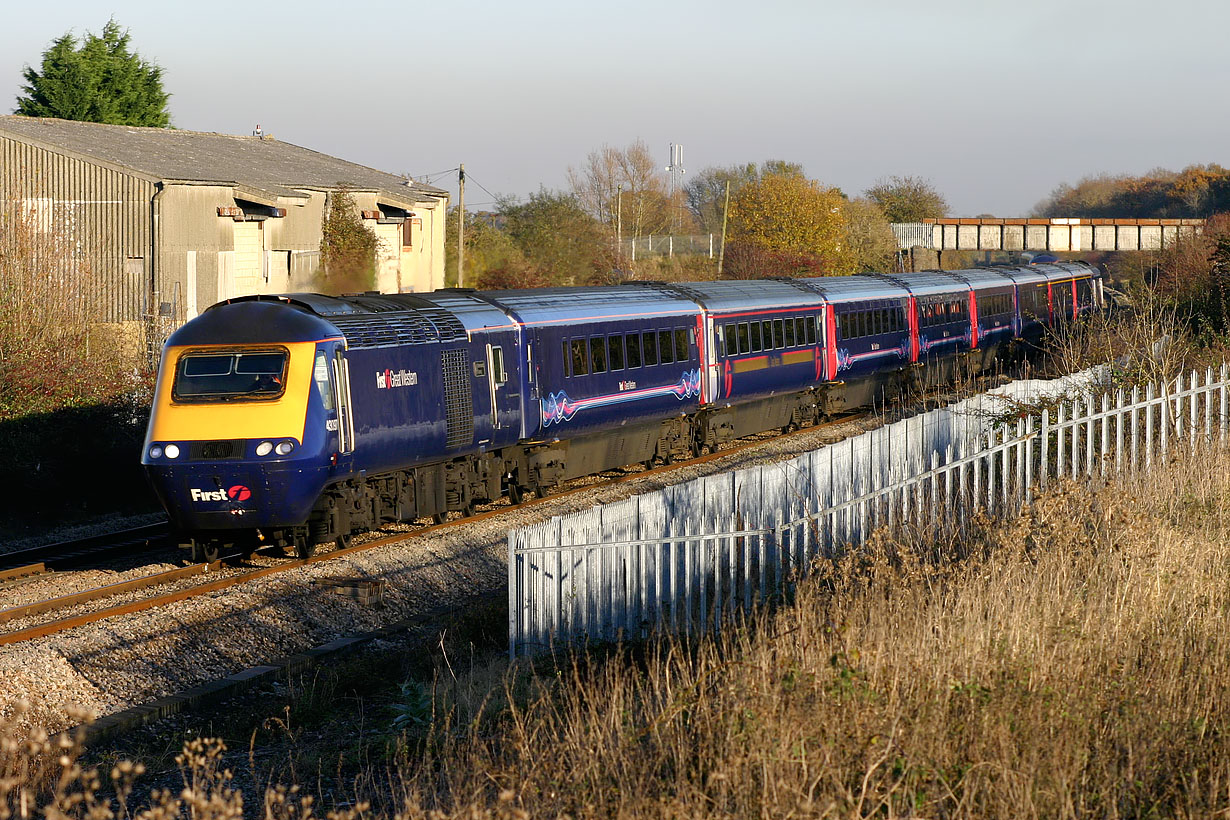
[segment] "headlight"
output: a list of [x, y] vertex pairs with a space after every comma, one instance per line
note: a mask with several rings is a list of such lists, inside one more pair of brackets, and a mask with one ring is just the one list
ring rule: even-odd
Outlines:
[[149, 457], [152, 459], [156, 459], [160, 458], [163, 454], [163, 449], [160, 445], [155, 445], [150, 448], [149, 453]]
[[284, 441], [277, 444], [275, 449], [278, 455], [288, 455], [293, 450], [294, 446], [293, 442], [288, 441]]
[[266, 456], [273, 450], [273, 444], [267, 440], [259, 444], [256, 449], [256, 455], [261, 457]]
[[164, 447], [164, 452], [167, 458], [172, 459], [178, 458], [180, 454], [180, 448], [175, 444], [169, 444]]

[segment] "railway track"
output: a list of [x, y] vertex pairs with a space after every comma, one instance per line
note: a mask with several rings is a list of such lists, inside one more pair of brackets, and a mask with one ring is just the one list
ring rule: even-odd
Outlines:
[[5, 583], [9, 573], [22, 571], [40, 565], [43, 572], [74, 568], [86, 565], [98, 559], [139, 553], [163, 544], [170, 531], [169, 524], [163, 521], [134, 528], [9, 552], [0, 554], [0, 584]]
[[[513, 510], [528, 509], [581, 493], [594, 491], [596, 484], [586, 484], [513, 505], [502, 505], [467, 516], [403, 533], [378, 538], [303, 559], [288, 560], [275, 565], [235, 573], [199, 584], [49, 621], [9, 632], [0, 632], [0, 647], [51, 635], [83, 625], [165, 606], [187, 599], [216, 592], [261, 578], [289, 571], [310, 564], [321, 563], [434, 532], [444, 531], [501, 515]], [[212, 574], [223, 567], [222, 561], [206, 564], [197, 564], [0, 611], [0, 625], [41, 614], [66, 611], [88, 603], [123, 594], [151, 590], [198, 576]], [[654, 475], [661, 475], [714, 461], [760, 445], [765, 439], [757, 438], [699, 457], [607, 479], [601, 486], [620, 484]], [[857, 413], [785, 434], [789, 437], [859, 420], [870, 414]], [[19, 577], [40, 577], [31, 565], [1, 572], [29, 571]], [[159, 535], [143, 534], [141, 538], [153, 539]]]

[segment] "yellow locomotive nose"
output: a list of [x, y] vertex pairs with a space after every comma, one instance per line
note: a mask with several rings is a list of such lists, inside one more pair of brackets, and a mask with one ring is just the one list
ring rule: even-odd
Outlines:
[[157, 442], [191, 442], [244, 439], [257, 439], [275, 449], [286, 440], [303, 441], [315, 346], [314, 341], [272, 345], [243, 346], [227, 345], [170, 347], [165, 350], [153, 406], [146, 451]]

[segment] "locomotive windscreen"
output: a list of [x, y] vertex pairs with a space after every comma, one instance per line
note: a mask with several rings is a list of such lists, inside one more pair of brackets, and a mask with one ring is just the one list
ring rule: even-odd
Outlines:
[[180, 358], [177, 364], [173, 392], [173, 399], [180, 402], [198, 402], [272, 399], [283, 394], [288, 353], [285, 349], [252, 351], [187, 353]]

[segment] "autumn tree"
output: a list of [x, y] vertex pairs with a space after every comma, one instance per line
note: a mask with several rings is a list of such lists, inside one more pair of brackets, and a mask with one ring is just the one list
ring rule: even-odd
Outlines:
[[889, 221], [880, 206], [870, 199], [858, 198], [845, 202], [843, 208], [846, 221], [846, 242], [855, 272], [869, 271], [887, 272], [895, 269], [898, 246]]
[[1204, 218], [1220, 212], [1230, 211], [1230, 170], [1216, 164], [1189, 166], [1178, 172], [1157, 168], [1141, 176], [1103, 174], [1085, 177], [1073, 185], [1061, 184], [1042, 202], [1035, 207], [1034, 214], [1038, 216], [1076, 216], [1102, 218]]
[[721, 230], [727, 183], [733, 198], [745, 184], [756, 181], [768, 174], [803, 176], [803, 165], [779, 160], [768, 160], [758, 166], [754, 163], [722, 167], [712, 166], [703, 169], [685, 183], [683, 191], [686, 205], [696, 221], [701, 232], [719, 234]]
[[122, 125], [168, 127], [170, 120], [167, 105], [169, 95], [162, 88], [162, 69], [157, 64], [143, 59], [130, 48], [130, 35], [113, 18], [104, 26], [101, 36], [88, 33], [80, 41], [69, 32], [56, 39], [44, 53], [39, 71], [27, 66], [23, 72], [26, 82], [18, 99], [15, 113], [33, 117], [48, 117]]
[[360, 220], [354, 199], [346, 189], [340, 189], [329, 194], [322, 222], [322, 236], [320, 246], [321, 267], [318, 274], [318, 286], [323, 293], [336, 295], [347, 292], [360, 292], [375, 289], [376, 270], [377, 236]]
[[877, 204], [884, 212], [890, 223], [900, 223], [919, 222], [926, 218], [942, 218], [948, 213], [948, 205], [944, 197], [925, 179], [913, 176], [893, 176], [879, 181], [875, 185], [865, 191], [865, 196]]
[[791, 275], [801, 272], [814, 273], [818, 270], [834, 274], [853, 273], [855, 262], [847, 242], [848, 225], [845, 210], [846, 200], [838, 189], [826, 187], [801, 175], [771, 173], [745, 185], [731, 198], [727, 255], [736, 261], [730, 273], [737, 276], [764, 275], [760, 270], [751, 270], [737, 262], [743, 256], [760, 266], [766, 254], [777, 255], [784, 267], [777, 275]]
[[527, 262], [544, 280], [553, 284], [579, 284], [589, 281], [593, 276], [604, 274], [614, 265], [614, 255], [609, 236], [603, 225], [590, 214], [575, 194], [551, 191], [543, 188], [522, 204], [507, 199], [500, 203], [497, 211], [505, 232], [522, 252]]
[[622, 149], [606, 145], [589, 153], [584, 164], [578, 168], [568, 167], [568, 175], [571, 191], [582, 208], [593, 218], [607, 227], [613, 237], [617, 222], [621, 222], [623, 236], [634, 237], [671, 231], [677, 204], [670, 200], [665, 176], [653, 159], [651, 152], [644, 141], [638, 140]]

